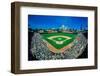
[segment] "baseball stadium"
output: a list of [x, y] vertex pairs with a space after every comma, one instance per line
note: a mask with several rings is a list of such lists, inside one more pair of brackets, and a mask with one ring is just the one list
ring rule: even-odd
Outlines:
[[87, 34], [88, 36], [88, 18], [86, 17], [82, 17], [66, 16], [58, 16], [42, 15], [28, 15], [28, 60], [49, 60], [66, 59], [75, 59], [84, 58], [88, 58], [88, 52], [87, 47], [88, 43], [87, 42], [88, 38]]

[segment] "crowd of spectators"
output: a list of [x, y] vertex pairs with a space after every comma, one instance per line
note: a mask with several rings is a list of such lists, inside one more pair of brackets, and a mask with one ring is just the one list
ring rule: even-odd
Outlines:
[[74, 41], [71, 43], [73, 43], [72, 47], [71, 47], [63, 52], [64, 53], [55, 53], [51, 52], [47, 46], [47, 44], [43, 41], [42, 36], [38, 33], [34, 33], [34, 37], [33, 35], [31, 45], [31, 50], [30, 50], [33, 56], [34, 58], [34, 56], [39, 60], [49, 60], [64, 59], [74, 59], [79, 58], [77, 57], [83, 53], [85, 48], [86, 48], [87, 42], [87, 40], [82, 33], [79, 33], [76, 37]]

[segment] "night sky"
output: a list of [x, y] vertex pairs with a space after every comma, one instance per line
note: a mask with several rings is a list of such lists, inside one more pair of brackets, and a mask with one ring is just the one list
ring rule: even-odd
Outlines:
[[82, 28], [81, 27], [85, 29], [89, 28], [88, 27], [88, 17], [81, 17], [67, 16], [59, 16], [45, 15], [28, 15], [28, 27], [34, 29], [46, 29], [55, 28], [59, 28], [63, 25], [67, 28], [73, 29], [73, 28], [78, 30]]

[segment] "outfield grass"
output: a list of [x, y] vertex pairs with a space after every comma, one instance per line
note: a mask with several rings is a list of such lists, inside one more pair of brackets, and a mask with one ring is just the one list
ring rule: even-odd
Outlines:
[[[62, 48], [65, 46], [66, 46], [72, 42], [75, 38], [77, 34], [73, 34], [65, 33], [50, 33], [48, 34], [41, 34], [44, 40], [46, 40], [48, 42], [57, 49], [61, 49]], [[64, 36], [69, 37], [71, 38], [67, 40], [67, 38], [61, 37], [57, 37], [50, 39], [49, 38], [54, 36]], [[55, 42], [60, 42], [63, 41], [63, 44], [58, 44]]]

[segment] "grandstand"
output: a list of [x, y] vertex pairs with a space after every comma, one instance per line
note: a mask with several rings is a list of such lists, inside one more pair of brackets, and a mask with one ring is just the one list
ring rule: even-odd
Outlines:
[[52, 51], [48, 48], [47, 43], [44, 42], [41, 35], [39, 33], [35, 33], [34, 37], [33, 35], [31, 46], [33, 47], [31, 47], [31, 51], [33, 56], [35, 55], [38, 60], [44, 60], [59, 59], [72, 59], [76, 58], [80, 55], [81, 55], [85, 48], [87, 44], [87, 41], [83, 34], [79, 33], [81, 34], [77, 34], [76, 38], [73, 40], [71, 44], [72, 44], [68, 49], [64, 49], [63, 53], [62, 51], [61, 53], [60, 49], [58, 49], [58, 52], [52, 52], [55, 50]]

